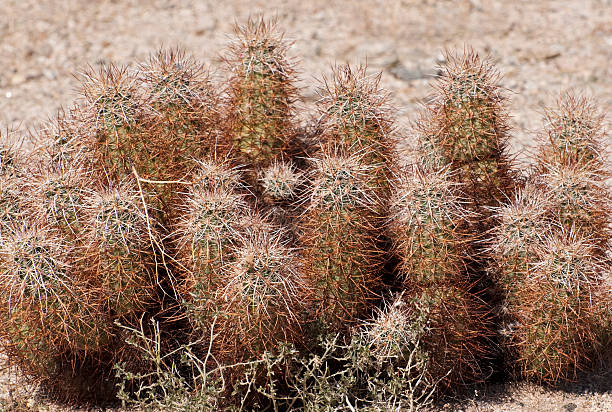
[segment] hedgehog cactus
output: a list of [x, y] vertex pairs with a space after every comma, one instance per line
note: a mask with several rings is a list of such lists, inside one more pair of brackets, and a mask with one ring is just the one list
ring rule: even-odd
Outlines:
[[[429, 113], [424, 115], [420, 145], [424, 154], [429, 156], [434, 162], [449, 165], [455, 173], [454, 177], [463, 184], [462, 190], [466, 199], [470, 201], [470, 208], [485, 217], [489, 217], [488, 206], [495, 206], [512, 194], [514, 179], [512, 175], [510, 159], [507, 154], [508, 128], [504, 106], [505, 98], [498, 83], [499, 74], [494, 70], [490, 62], [483, 60], [473, 50], [469, 50], [462, 56], [446, 55], [446, 64], [436, 86], [436, 94], [433, 102], [428, 108]], [[491, 227], [493, 223], [486, 220], [480, 222], [480, 226]]]
[[[83, 73], [82, 100], [53, 119], [33, 140], [35, 148], [27, 157], [3, 135], [0, 142], [0, 310], [3, 323], [0, 341], [10, 355], [26, 372], [69, 396], [80, 397], [97, 389], [77, 382], [95, 367], [99, 376], [109, 378], [111, 362], [128, 360], [136, 375], [148, 368], [147, 361], [131, 354], [114, 320], [132, 327], [145, 317], [159, 319], [163, 336], [174, 338], [160, 346], [187, 345], [193, 353], [222, 363], [231, 383], [243, 383], [243, 372], [292, 343], [303, 351], [324, 334], [339, 334], [337, 342], [356, 342], [379, 362], [376, 378], [395, 384], [400, 373], [416, 373], [448, 390], [482, 378], [494, 321], [499, 323], [515, 376], [547, 382], [567, 379], [610, 345], [609, 245], [611, 204], [605, 181], [609, 177], [603, 153], [603, 117], [587, 100], [566, 95], [548, 116], [531, 175], [520, 184], [507, 151], [508, 129], [504, 95], [491, 64], [469, 49], [462, 57], [448, 55], [433, 98], [416, 122], [417, 157], [400, 169], [392, 107], [377, 75], [369, 75], [365, 67], [339, 66], [323, 82], [316, 108], [320, 117], [297, 115], [296, 73], [281, 33], [263, 20], [248, 20], [225, 58], [229, 78], [219, 87], [201, 64], [177, 50], [161, 51], [133, 70], [111, 66]], [[284, 376], [278, 363], [264, 376], [256, 371], [252, 382], [259, 391], [288, 389], [259, 383]], [[360, 370], [351, 386], [361, 385], [365, 372]], [[381, 311], [380, 305], [392, 295], [395, 303]], [[417, 355], [419, 371], [407, 364]], [[490, 273], [496, 282], [495, 290], [485, 277]], [[338, 364], [328, 363], [332, 376]], [[63, 388], [64, 377], [73, 383]]]
[[152, 110], [143, 121], [144, 135], [138, 137], [139, 141], [135, 142], [138, 158], [133, 160], [140, 176], [151, 180], [171, 182], [153, 186], [165, 205], [175, 198], [173, 195], [177, 187], [172, 181], [181, 179], [198, 166], [194, 159], [202, 159], [217, 151], [221, 151], [220, 137], [216, 125], [220, 120], [217, 107], [219, 98], [214, 92], [206, 69], [200, 64], [180, 50], [158, 51], [148, 62], [139, 68], [139, 79], [146, 90], [144, 98]]
[[412, 171], [403, 173], [395, 184], [393, 193], [390, 226], [399, 262], [398, 271], [402, 279], [403, 297], [410, 322], [421, 322], [424, 330], [420, 340], [427, 357], [427, 370], [433, 380], [447, 387], [477, 379], [481, 376], [479, 362], [485, 354], [482, 343], [488, 335], [489, 320], [479, 298], [469, 293], [466, 257], [470, 255], [469, 211], [465, 209], [458, 195], [458, 185], [451, 180], [447, 169], [438, 170], [429, 164], [415, 165]]
[[299, 224], [304, 273], [313, 292], [314, 311], [323, 324], [336, 327], [357, 319], [371, 306], [381, 283], [380, 274], [383, 252], [379, 247], [379, 235], [376, 211], [379, 200], [369, 185], [373, 177], [370, 165], [363, 162], [364, 154], [345, 156], [333, 151], [322, 151], [312, 162], [309, 202]]
[[249, 213], [244, 196], [238, 190], [240, 186], [238, 172], [226, 164], [209, 161], [201, 163], [193, 179], [192, 187], [182, 207], [183, 218], [178, 224], [175, 233], [180, 262], [188, 271], [183, 292], [192, 323], [202, 331], [206, 331], [211, 321], [210, 313], [214, 291], [219, 287], [218, 274], [232, 255], [239, 236], [239, 222]]
[[[292, 122], [293, 105], [297, 92], [294, 82], [295, 73], [292, 64], [286, 57], [288, 45], [276, 30], [274, 23], [267, 23], [263, 20], [249, 20], [247, 24], [237, 30], [237, 41], [232, 46], [227, 61], [233, 75], [229, 82], [229, 116], [228, 123], [230, 139], [239, 160], [253, 170], [258, 170], [282, 159], [288, 152], [294, 133], [294, 126]], [[257, 175], [249, 176], [253, 185]]]
[[518, 314], [518, 324], [514, 332], [514, 347], [518, 353], [518, 374], [528, 379], [552, 382], [573, 378], [577, 372], [588, 364], [588, 358], [596, 347], [597, 340], [594, 315], [598, 312], [592, 300], [600, 282], [600, 270], [597, 261], [588, 258], [595, 253], [591, 244], [574, 233], [567, 234], [553, 235], [539, 244], [536, 256], [519, 291], [523, 297], [510, 307]]
[[131, 183], [125, 183], [119, 186], [107, 188], [101, 191], [94, 191], [85, 201], [86, 214], [85, 219], [87, 244], [83, 246], [86, 265], [83, 269], [91, 278], [99, 281], [114, 315], [120, 318], [140, 313], [152, 301], [156, 282], [155, 274], [154, 245], [155, 234], [150, 232], [156, 227], [148, 220], [140, 206], [141, 198]]
[[567, 92], [561, 96], [555, 109], [549, 109], [546, 113], [546, 129], [540, 138], [541, 144], [536, 160], [541, 169], [546, 170], [546, 163], [554, 165], [579, 165], [590, 170], [595, 170], [603, 166], [601, 154], [604, 149], [603, 145], [605, 134], [602, 125], [604, 118], [603, 114], [598, 111], [594, 103], [585, 98]]
[[97, 72], [90, 70], [83, 73], [83, 84], [82, 93], [85, 99], [90, 106], [85, 113], [90, 116], [95, 127], [92, 136], [81, 136], [81, 140], [88, 137], [94, 140], [91, 144], [99, 146], [101, 150], [94, 151], [100, 158], [96, 160], [109, 175], [122, 177], [131, 172], [130, 161], [134, 156], [136, 149], [134, 142], [137, 133], [138, 121], [142, 107], [138, 103], [137, 97], [138, 87], [127, 69], [111, 65], [102, 68]]
[[507, 299], [512, 299], [518, 295], [520, 285], [524, 282], [529, 266], [533, 261], [535, 254], [534, 248], [541, 242], [544, 236], [552, 230], [547, 215], [550, 209], [551, 201], [548, 192], [542, 191], [532, 183], [528, 183], [517, 191], [511, 203], [503, 205], [495, 209], [494, 216], [499, 223], [491, 232], [491, 248], [490, 253], [494, 258], [497, 268], [496, 273], [498, 277], [497, 281], [502, 285]]
[[69, 359], [73, 351], [96, 351], [105, 341], [107, 334], [92, 292], [87, 283], [73, 275], [74, 264], [71, 260], [71, 251], [49, 228], [33, 226], [29, 227], [16, 227], [3, 235], [0, 251], [2, 262], [2, 316], [4, 324], [2, 339], [6, 341], [8, 352], [28, 373], [51, 380], [59, 371], [58, 362]]
[[259, 224], [248, 223], [250, 227], [245, 228], [235, 248], [235, 256], [221, 271], [216, 297], [222, 302], [218, 324], [218, 332], [221, 336], [221, 351], [233, 352], [232, 360], [248, 358], [258, 356], [266, 350], [274, 351], [280, 342], [298, 342], [301, 327], [300, 318], [304, 309], [301, 300], [305, 294], [304, 283], [299, 272], [299, 263], [294, 252], [285, 245], [281, 234], [264, 221]]
[[323, 142], [335, 144], [347, 152], [362, 152], [367, 153], [364, 161], [377, 167], [373, 171], [377, 177], [371, 183], [379, 186], [379, 190], [384, 187], [388, 187], [387, 176], [387, 164], [391, 155], [391, 135], [393, 123], [390, 117], [389, 95], [379, 87], [380, 75], [367, 75], [364, 65], [354, 70], [348, 65], [335, 67], [331, 80], [325, 80], [325, 86], [320, 92], [321, 98], [318, 103], [319, 109], [323, 116], [323, 122], [327, 129], [323, 136]]
[[607, 175], [603, 168], [604, 162], [600, 149], [603, 135], [600, 128], [601, 117], [587, 101], [566, 94], [560, 101], [558, 110], [548, 112], [548, 125], [536, 154], [534, 173], [523, 190], [519, 192], [513, 202], [500, 208], [497, 214], [500, 224], [492, 233], [492, 255], [496, 263], [497, 281], [505, 295], [503, 305], [504, 314], [503, 339], [509, 349], [515, 372], [519, 376], [540, 381], [553, 382], [574, 377], [577, 369], [585, 366], [597, 347], [596, 340], [601, 338], [603, 328], [598, 315], [602, 302], [597, 301], [605, 296], [603, 275], [606, 271], [605, 253], [609, 240], [609, 195], [603, 181]]
[[458, 195], [458, 185], [450, 180], [450, 174], [447, 169], [437, 170], [426, 165], [414, 166], [412, 173], [404, 173], [395, 184], [396, 189], [393, 198], [390, 225], [396, 245], [395, 249], [401, 260], [399, 270], [405, 285], [409, 288], [415, 285], [448, 284], [456, 281], [466, 273], [465, 256], [469, 256], [470, 234], [466, 226], [470, 213], [464, 207]]
[[575, 229], [599, 242], [599, 256], [604, 254], [612, 234], [608, 226], [610, 209], [610, 196], [605, 182], [610, 175], [606, 168], [606, 153], [603, 143], [606, 136], [602, 127], [603, 115], [597, 111], [593, 103], [584, 98], [579, 98], [571, 94], [565, 94], [559, 99], [558, 108], [547, 112], [547, 126], [535, 157], [537, 171], [539, 175], [539, 183], [554, 194], [554, 206], [552, 211], [566, 230]]

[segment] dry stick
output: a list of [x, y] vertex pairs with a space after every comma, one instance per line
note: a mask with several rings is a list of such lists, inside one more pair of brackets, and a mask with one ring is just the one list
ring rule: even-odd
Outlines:
[[[161, 253], [162, 263], [168, 274], [170, 274], [169, 278], [172, 284], [173, 290], [177, 291], [176, 288], [173, 277], [165, 259], [166, 256], [174, 262], [180, 265], [184, 269], [189, 270], [183, 265], [171, 256], [166, 253], [164, 248], [153, 235], [152, 232], [148, 210], [141, 184], [141, 181], [150, 183], [156, 181], [151, 181], [140, 177], [135, 167], [132, 164], [132, 172], [136, 178], [140, 196], [143, 206], [147, 223], [147, 228], [155, 260], [156, 274], [156, 280], [158, 285], [160, 284], [158, 270], [158, 260], [155, 246], [157, 246]], [[156, 183], [164, 183], [166, 182], [160, 181]], [[187, 183], [183, 182], [181, 183], [185, 184]]]

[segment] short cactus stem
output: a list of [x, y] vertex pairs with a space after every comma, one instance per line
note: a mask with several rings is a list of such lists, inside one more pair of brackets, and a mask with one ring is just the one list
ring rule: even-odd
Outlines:
[[95, 154], [97, 155], [96, 164], [99, 168], [103, 168], [107, 174], [121, 179], [131, 174], [131, 165], [133, 160], [137, 155], [138, 146], [137, 139], [138, 118], [142, 115], [142, 102], [138, 94], [135, 76], [125, 68], [110, 65], [102, 68], [97, 72], [93, 70], [85, 71], [82, 75], [82, 93], [88, 105], [83, 114], [94, 126], [94, 136], [87, 136], [93, 140], [92, 144], [96, 147]]
[[263, 189], [263, 195], [271, 201], [284, 202], [290, 202], [296, 198], [301, 181], [302, 175], [290, 162], [275, 162], [261, 171], [259, 181]]
[[458, 192], [458, 185], [451, 180], [451, 174], [447, 168], [439, 170], [427, 165], [413, 166], [413, 170], [402, 173], [394, 184], [395, 188], [391, 203], [390, 228], [395, 245], [395, 252], [400, 258], [399, 272], [403, 279], [405, 287], [410, 289], [411, 285], [447, 284], [457, 282], [466, 273], [466, 258], [470, 253], [470, 233], [467, 226], [471, 213], [465, 209]]
[[450, 392], [482, 380], [486, 374], [480, 367], [489, 354], [486, 340], [490, 337], [491, 320], [485, 304], [479, 297], [469, 293], [467, 285], [458, 284], [441, 286], [433, 285], [425, 286], [413, 291], [405, 296], [412, 321], [426, 325], [421, 341], [423, 350], [427, 355], [427, 372], [433, 381], [439, 382], [440, 390]]
[[93, 295], [87, 288], [87, 283], [72, 274], [73, 264], [70, 259], [71, 247], [51, 230], [32, 221], [28, 226], [16, 226], [9, 232], [4, 233], [0, 246], [0, 257], [2, 264], [0, 275], [0, 287], [2, 291], [2, 299], [0, 310], [4, 325], [2, 329], [2, 340], [9, 355], [28, 373], [40, 378], [53, 378], [58, 371], [60, 357], [69, 357], [73, 351], [97, 351], [106, 340], [108, 323], [101, 317]]
[[603, 127], [604, 115], [599, 111], [594, 103], [588, 99], [569, 93], [561, 95], [554, 109], [547, 109], [546, 114], [546, 126], [539, 139], [541, 143], [536, 160], [541, 170], [546, 170], [546, 164], [565, 165], [577, 165], [584, 169], [602, 171], [605, 148], [603, 144], [606, 137]]
[[540, 382], [551, 383], [574, 378], [577, 371], [588, 365], [589, 361], [597, 346], [597, 328], [601, 321], [595, 317], [598, 313], [597, 303], [592, 300], [602, 285], [601, 270], [597, 261], [591, 258], [594, 253], [594, 246], [574, 232], [560, 235], [556, 233], [539, 242], [535, 259], [530, 263], [525, 280], [521, 285], [517, 298], [509, 303], [509, 310], [517, 314], [517, 321], [508, 332], [511, 339], [510, 348], [515, 351], [518, 360], [514, 373], [523, 378]]
[[[455, 173], [454, 178], [463, 184], [462, 190], [471, 204], [470, 208], [485, 217], [489, 217], [488, 207], [495, 206], [512, 194], [515, 184], [514, 178], [511, 168], [511, 160], [507, 153], [508, 132], [507, 115], [503, 107], [505, 99], [498, 83], [499, 75], [488, 61], [482, 59], [473, 50], [467, 50], [463, 56], [446, 55], [447, 62], [437, 84], [433, 104], [427, 108], [431, 113], [423, 118], [426, 121], [433, 121], [435, 125], [425, 126], [420, 129], [431, 132], [420, 136], [422, 147], [436, 147], [436, 151], [427, 151], [448, 164]], [[480, 226], [491, 227], [492, 223], [485, 219]]]
[[200, 332], [205, 332], [212, 320], [212, 315], [216, 310], [212, 308], [215, 290], [219, 287], [222, 268], [233, 258], [235, 244], [240, 237], [240, 223], [248, 213], [248, 207], [244, 195], [240, 193], [240, 174], [226, 164], [213, 161], [202, 161], [194, 175], [192, 187], [183, 203], [183, 219], [178, 222], [173, 236], [180, 262], [187, 272], [182, 294], [190, 320]]
[[82, 233], [84, 222], [84, 215], [85, 199], [90, 192], [93, 181], [93, 172], [79, 165], [52, 163], [37, 166], [28, 183], [28, 191], [31, 195], [30, 206], [48, 225], [61, 231], [67, 237], [75, 239]]
[[[292, 62], [285, 56], [289, 45], [276, 30], [274, 23], [267, 23], [263, 20], [249, 20], [245, 27], [237, 27], [237, 41], [231, 46], [230, 54], [226, 59], [231, 72], [229, 83], [229, 115], [228, 122], [230, 143], [234, 148], [238, 161], [251, 170], [245, 177], [251, 180], [257, 180], [257, 170], [270, 165], [273, 161], [280, 160], [288, 150], [294, 134], [294, 126], [292, 122], [293, 107], [297, 92], [294, 82], [295, 74]], [[250, 181], [255, 186], [257, 181]]]
[[282, 233], [275, 231], [272, 226], [264, 224], [245, 228], [235, 248], [234, 259], [225, 266], [219, 276], [219, 286], [215, 293], [220, 311], [216, 330], [220, 334], [219, 349], [221, 356], [227, 356], [229, 351], [231, 360], [241, 359], [245, 360], [260, 356], [265, 351], [275, 351], [280, 343], [296, 343], [299, 339], [304, 309], [302, 300], [305, 295], [304, 282], [299, 270], [299, 261], [295, 253], [284, 244]]
[[518, 289], [525, 280], [530, 265], [533, 261], [536, 247], [553, 229], [549, 214], [552, 202], [549, 192], [542, 190], [531, 181], [516, 192], [513, 201], [494, 209], [494, 216], [499, 223], [490, 233], [490, 248], [489, 253], [497, 269], [491, 271], [497, 275], [496, 280], [509, 298], [518, 296]]
[[140, 66], [137, 76], [144, 89], [144, 99], [151, 108], [151, 112], [147, 113], [141, 124], [142, 130], [134, 143], [138, 149], [141, 145], [143, 150], [134, 151], [132, 162], [142, 178], [166, 183], [145, 185], [157, 195], [161, 204], [168, 204], [176, 201], [177, 184], [173, 182], [184, 178], [198, 167], [196, 159], [203, 159], [218, 151], [228, 152], [221, 148], [222, 139], [216, 126], [220, 121], [220, 115], [217, 108], [220, 99], [213, 89], [207, 70], [192, 57], [186, 55], [181, 49], [159, 50], [152, 56], [147, 63]]
[[611, 204], [608, 189], [597, 173], [582, 168], [577, 165], [562, 165], [547, 165], [547, 173], [540, 175], [540, 183], [546, 191], [552, 194], [552, 202], [550, 211], [565, 230], [577, 230], [597, 241], [600, 246], [599, 251], [603, 254], [612, 235], [608, 226]]
[[129, 319], [141, 313], [152, 302], [157, 282], [155, 270], [154, 251], [159, 241], [154, 221], [147, 218], [146, 212], [142, 209], [141, 196], [131, 181], [118, 186], [92, 191], [85, 201], [87, 229], [84, 255], [89, 258], [82, 263], [86, 265], [83, 269], [92, 282], [97, 282], [103, 291], [103, 296], [117, 318]]
[[364, 154], [348, 156], [323, 149], [318, 158], [312, 159], [311, 186], [309, 196], [310, 202], [306, 207], [299, 226], [304, 272], [307, 283], [312, 292], [313, 305], [317, 318], [330, 327], [344, 328], [368, 310], [377, 296], [377, 291], [381, 283], [380, 275], [383, 251], [379, 249], [380, 225], [376, 212], [378, 199], [370, 186], [372, 177], [370, 164], [362, 163]]
[[[324, 79], [324, 88], [318, 92], [322, 96], [318, 102], [319, 110], [323, 114], [324, 123], [328, 129], [323, 138], [349, 152], [356, 152], [363, 151], [368, 154], [364, 161], [381, 167], [382, 173], [390, 155], [390, 143], [393, 126], [389, 101], [389, 94], [379, 86], [381, 73], [374, 75], [368, 75], [365, 66], [361, 66], [354, 70], [348, 65], [334, 68], [333, 76], [329, 79]], [[383, 173], [374, 182], [380, 184], [387, 175]]]
[[609, 190], [605, 180], [611, 175], [605, 168], [606, 152], [602, 144], [606, 137], [602, 127], [603, 116], [596, 108], [594, 104], [586, 99], [567, 94], [560, 97], [557, 109], [547, 111], [547, 125], [540, 137], [541, 143], [535, 155], [536, 171], [540, 184], [553, 195], [554, 204], [551, 211], [566, 230], [577, 230], [599, 243], [600, 256], [604, 254], [612, 235], [609, 226], [609, 218], [612, 205]]

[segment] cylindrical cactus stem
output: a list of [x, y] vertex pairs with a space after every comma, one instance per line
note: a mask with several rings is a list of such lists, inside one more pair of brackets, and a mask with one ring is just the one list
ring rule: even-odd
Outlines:
[[438, 170], [427, 165], [416, 165], [411, 172], [402, 173], [396, 181], [391, 203], [390, 231], [393, 239], [395, 252], [400, 260], [399, 272], [406, 288], [410, 289], [412, 285], [453, 284], [464, 280], [466, 271], [466, 258], [470, 253], [470, 242], [471, 238], [468, 226], [470, 212], [466, 210], [458, 194], [458, 185], [451, 180], [451, 174], [447, 168]]
[[293, 63], [285, 56], [289, 45], [277, 31], [274, 23], [267, 23], [263, 20], [249, 20], [245, 26], [236, 28], [237, 40], [230, 48], [230, 55], [225, 59], [232, 73], [229, 82], [229, 103], [228, 134], [235, 151], [237, 159], [250, 169], [246, 177], [255, 187], [257, 176], [257, 170], [270, 165], [273, 161], [278, 160], [290, 152], [291, 143], [294, 138], [294, 126], [292, 120], [293, 106], [297, 93]]
[[552, 234], [538, 244], [537, 257], [529, 264], [527, 276], [510, 308], [517, 316], [517, 322], [512, 331], [512, 347], [518, 355], [518, 363], [515, 369], [515, 374], [526, 379], [549, 383], [553, 383], [574, 378], [577, 371], [586, 366], [597, 345], [597, 328], [601, 321], [595, 318], [598, 313], [597, 305], [592, 299], [602, 284], [601, 269], [597, 260], [596, 247], [578, 233], [561, 231]]
[[96, 155], [95, 164], [107, 174], [115, 178], [123, 179], [127, 176], [132, 176], [132, 165], [136, 163], [136, 159], [143, 156], [146, 148], [143, 142], [138, 138], [140, 124], [139, 120], [147, 104], [139, 94], [135, 76], [125, 68], [109, 65], [102, 68], [97, 72], [92, 69], [84, 72], [82, 76], [82, 93], [87, 104], [83, 112], [89, 124], [95, 125], [93, 136], [88, 136], [91, 140], [89, 144]]
[[[506, 151], [508, 136], [507, 114], [504, 108], [505, 98], [498, 83], [499, 75], [488, 60], [483, 60], [473, 50], [467, 50], [463, 56], [446, 55], [447, 62], [435, 87], [436, 91], [434, 102], [429, 108], [432, 116], [425, 117], [435, 121], [435, 128], [428, 127], [424, 129], [439, 131], [422, 135], [423, 145], [439, 148], [436, 154], [448, 164], [455, 173], [455, 178], [463, 184], [462, 190], [470, 203], [470, 207], [484, 217], [489, 217], [490, 213], [488, 207], [497, 205], [511, 195], [515, 184], [511, 168], [511, 161]], [[493, 223], [481, 218], [479, 226], [483, 228], [491, 227]]]
[[566, 230], [578, 230], [599, 244], [600, 254], [604, 255], [612, 235], [609, 225], [609, 218], [612, 207], [610, 193], [606, 183], [611, 173], [606, 168], [606, 153], [603, 142], [606, 136], [602, 128], [603, 116], [590, 101], [565, 93], [559, 100], [557, 109], [547, 111], [547, 125], [540, 137], [541, 143], [538, 148], [535, 157], [536, 164], [534, 172], [539, 184], [553, 195], [554, 204], [550, 210]]
[[377, 193], [371, 189], [372, 165], [363, 162], [368, 153], [345, 155], [332, 148], [323, 148], [316, 158], [312, 159], [313, 165], [310, 178], [309, 202], [299, 224], [300, 241], [305, 278], [312, 291], [313, 307], [317, 318], [328, 327], [342, 329], [365, 313], [376, 299], [381, 280], [382, 251], [379, 247], [382, 223], [376, 212], [379, 206]]
[[213, 161], [202, 161], [193, 178], [193, 184], [182, 205], [183, 217], [174, 230], [174, 238], [179, 261], [187, 273], [182, 293], [191, 323], [201, 332], [207, 331], [212, 320], [211, 314], [215, 312], [214, 291], [218, 288], [222, 267], [233, 257], [235, 244], [239, 237], [240, 222], [249, 211], [244, 195], [240, 193], [240, 174], [226, 164]]
[[488, 248], [485, 255], [489, 257], [488, 272], [492, 275], [495, 287], [498, 292], [498, 301], [496, 306], [498, 321], [498, 339], [501, 343], [500, 347], [501, 360], [508, 365], [508, 369], [512, 369], [516, 363], [518, 355], [512, 343], [515, 337], [514, 333], [518, 323], [518, 314], [515, 309], [521, 302], [523, 289], [539, 248], [545, 238], [558, 228], [553, 227], [550, 218], [550, 210], [552, 202], [550, 193], [542, 190], [530, 180], [524, 186], [517, 190], [511, 201], [499, 207], [493, 209], [493, 217], [499, 224], [488, 232], [487, 239]]
[[105, 303], [115, 318], [127, 319], [142, 312], [151, 304], [159, 279], [156, 272], [157, 268], [156, 253], [160, 253], [156, 222], [150, 218], [142, 204], [142, 197], [133, 182], [127, 181], [119, 185], [95, 190], [85, 199], [87, 230], [83, 247], [83, 269], [91, 281], [97, 283], [103, 292]]
[[299, 338], [303, 315], [304, 281], [299, 270], [299, 261], [295, 253], [284, 242], [282, 233], [275, 230], [271, 225], [261, 221], [259, 225], [248, 222], [235, 246], [234, 259], [226, 263], [221, 272], [216, 296], [220, 311], [217, 326], [221, 356], [228, 356], [232, 362], [260, 357], [264, 351], [275, 351], [280, 343], [296, 343]]
[[348, 65], [334, 67], [333, 76], [329, 79], [324, 79], [324, 86], [319, 92], [321, 98], [318, 103], [327, 131], [323, 137], [325, 141], [341, 147], [348, 152], [361, 151], [367, 152], [367, 156], [364, 161], [381, 167], [375, 172], [381, 176], [373, 180], [374, 184], [387, 187], [387, 170], [383, 167], [389, 160], [392, 146], [390, 143], [393, 125], [389, 100], [389, 93], [379, 86], [381, 73], [374, 75], [367, 75], [365, 66], [361, 66], [354, 70]]
[[546, 110], [546, 126], [540, 137], [540, 144], [536, 159], [540, 171], [547, 171], [547, 165], [576, 165], [583, 169], [600, 170], [603, 164], [605, 149], [604, 144], [606, 136], [602, 125], [604, 117], [593, 102], [586, 98], [569, 93], [561, 94], [555, 108]]
[[396, 182], [391, 204], [391, 216], [390, 227], [399, 264], [398, 271], [402, 278], [405, 304], [410, 324], [420, 327], [423, 331], [420, 337], [421, 350], [427, 355], [427, 372], [433, 380], [438, 381], [447, 389], [459, 383], [466, 383], [482, 377], [479, 364], [486, 352], [483, 344], [490, 333], [488, 329], [490, 323], [485, 306], [479, 298], [470, 294], [467, 273], [467, 260], [471, 252], [469, 224], [470, 212], [466, 210], [458, 193], [458, 185], [452, 181], [448, 168], [438, 169], [427, 164], [415, 165], [410, 173], [402, 173]]
[[1, 303], [0, 308], [3, 325], [1, 332], [3, 342], [9, 355], [23, 370], [39, 379], [53, 379], [60, 371], [59, 360], [69, 358], [73, 352], [96, 352], [108, 337], [108, 322], [101, 316], [88, 285], [79, 278], [78, 273], [73, 273], [73, 248], [49, 229], [34, 222], [26, 222], [4, 233], [0, 245], [0, 258], [2, 262], [0, 273]]
[[488, 241], [489, 247], [488, 254], [493, 262], [491, 272], [495, 274], [497, 283], [508, 300], [516, 299], [521, 286], [524, 282], [528, 272], [529, 266], [533, 261], [538, 246], [546, 236], [557, 228], [551, 227], [550, 211], [553, 203], [550, 193], [542, 190], [532, 182], [528, 182], [523, 188], [517, 190], [512, 201], [494, 209], [494, 218], [498, 221], [498, 225], [491, 230]]
[[554, 220], [560, 223], [565, 230], [576, 230], [589, 237], [599, 245], [600, 255], [605, 254], [612, 235], [609, 225], [612, 206], [608, 187], [598, 172], [590, 170], [579, 165], [559, 164], [555, 165], [547, 164], [546, 172], [537, 177], [542, 188], [551, 194], [550, 213], [554, 216]]
[[[220, 116], [218, 108], [219, 99], [210, 81], [208, 71], [194, 59], [180, 50], [171, 49], [160, 51], [150, 57], [148, 62], [139, 67], [139, 80], [144, 88], [144, 98], [153, 109], [142, 120], [142, 132], [136, 147], [138, 151], [132, 161], [142, 178], [158, 181], [176, 181], [190, 174], [198, 166], [194, 159], [203, 159], [214, 153], [223, 153], [229, 151], [221, 145], [219, 128]], [[163, 205], [171, 203], [177, 188], [176, 184], [167, 183], [152, 186]]]

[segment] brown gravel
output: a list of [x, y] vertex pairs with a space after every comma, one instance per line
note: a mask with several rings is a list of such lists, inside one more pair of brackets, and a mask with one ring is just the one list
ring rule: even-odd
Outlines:
[[[295, 41], [292, 53], [299, 57], [306, 103], [315, 99], [313, 78], [329, 73], [331, 64], [367, 62], [372, 71], [383, 71], [383, 85], [394, 93], [396, 105], [401, 108], [399, 121], [402, 126], [412, 119], [418, 106], [427, 96], [429, 78], [443, 57], [443, 50], [471, 45], [480, 51], [490, 54], [504, 75], [503, 85], [510, 90], [514, 150], [518, 152], [531, 144], [534, 133], [541, 125], [542, 106], [553, 103], [560, 91], [574, 88], [596, 98], [607, 111], [612, 105], [612, 0], [445, 0], [286, 0], [282, 1], [108, 0], [0, 0], [0, 127], [33, 128], [77, 97], [77, 82], [71, 74], [87, 65], [97, 66], [111, 61], [126, 65], [141, 61], [159, 47], [180, 45], [205, 62], [215, 64], [235, 21], [244, 22], [249, 15], [276, 16], [289, 37]], [[566, 390], [551, 390], [528, 384], [512, 384], [491, 387], [472, 395], [469, 402], [447, 405], [443, 410], [490, 411], [612, 411], [612, 371], [597, 376], [597, 384], [590, 384], [588, 377]], [[4, 375], [0, 397], [8, 397], [8, 375]], [[37, 404], [30, 402], [24, 410], [33, 409]], [[49, 404], [39, 404], [44, 408], [57, 408]]]

